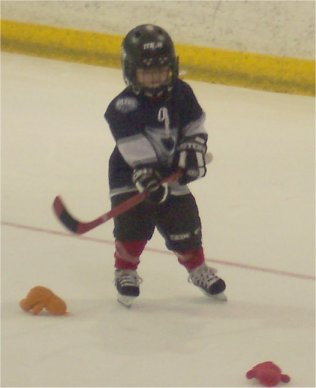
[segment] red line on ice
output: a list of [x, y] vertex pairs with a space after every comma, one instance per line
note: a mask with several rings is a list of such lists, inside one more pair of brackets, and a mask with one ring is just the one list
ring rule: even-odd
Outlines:
[[[228, 261], [227, 260], [206, 258], [207, 261], [218, 264], [223, 265], [235, 267], [262, 272], [270, 273], [283, 276], [298, 278], [309, 280], [315, 280], [315, 276], [298, 273], [284, 271], [275, 269], [256, 266], [247, 264]], [[12, 222], [1, 221], [1, 225], [27, 230], [54, 235], [57, 235], [65, 237], [78, 238], [82, 240], [106, 244], [113, 244], [113, 240], [109, 240], [92, 237], [84, 236], [77, 236], [72, 234], [68, 232], [62, 232], [44, 228], [27, 225], [24, 225]], [[146, 250], [162, 254], [173, 255], [170, 251], [163, 250], [147, 247]]]

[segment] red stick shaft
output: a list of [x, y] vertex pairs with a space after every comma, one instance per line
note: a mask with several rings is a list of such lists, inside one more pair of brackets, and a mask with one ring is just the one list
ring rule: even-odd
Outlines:
[[[62, 200], [58, 195], [53, 202], [53, 209], [55, 214], [60, 221], [67, 229], [76, 234], [83, 234], [89, 231], [115, 217], [127, 211], [141, 202], [148, 196], [148, 192], [143, 192], [136, 194], [127, 200], [123, 202], [104, 214], [91, 221], [87, 222], [83, 222], [78, 220], [70, 214]], [[176, 181], [183, 173], [179, 170], [167, 177], [162, 180], [163, 183], [170, 183]]]

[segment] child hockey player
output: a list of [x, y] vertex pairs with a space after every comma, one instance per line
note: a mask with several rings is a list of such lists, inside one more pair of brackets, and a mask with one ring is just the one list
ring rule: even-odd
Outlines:
[[[105, 115], [116, 144], [109, 161], [109, 180], [112, 208], [139, 192], [148, 191], [150, 196], [145, 201], [114, 219], [115, 253], [115, 283], [118, 293], [118, 300], [128, 306], [140, 293], [139, 287], [141, 280], [136, 271], [140, 261], [140, 257], [155, 228], [162, 234], [168, 249], [174, 252], [180, 264], [188, 270], [190, 281], [210, 296], [220, 296], [225, 289], [225, 282], [215, 275], [216, 271], [206, 265], [202, 245], [201, 223], [196, 202], [187, 184], [206, 175], [205, 157], [207, 148], [207, 134], [204, 128], [205, 115], [189, 85], [178, 78], [178, 60], [176, 56], [173, 42], [167, 32], [158, 26], [147, 24], [132, 29], [123, 40], [121, 56], [124, 80], [128, 86], [108, 105]], [[177, 182], [169, 184], [162, 184], [161, 180], [179, 168], [183, 169], [183, 174]]]

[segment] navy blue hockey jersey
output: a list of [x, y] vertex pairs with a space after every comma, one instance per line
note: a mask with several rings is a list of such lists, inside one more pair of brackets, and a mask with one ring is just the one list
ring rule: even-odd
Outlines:
[[[175, 170], [174, 162], [177, 144], [185, 137], [206, 134], [204, 127], [205, 115], [189, 85], [183, 81], [178, 79], [175, 83], [170, 96], [167, 100], [154, 100], [147, 97], [135, 95], [128, 87], [110, 102], [104, 116], [108, 123], [116, 143], [109, 162], [109, 174], [110, 196], [137, 190], [131, 180], [132, 171], [136, 166], [150, 165], [155, 167], [163, 177], [168, 175]], [[171, 194], [176, 195], [188, 194], [189, 190], [187, 186], [182, 186], [174, 182], [171, 186]]]

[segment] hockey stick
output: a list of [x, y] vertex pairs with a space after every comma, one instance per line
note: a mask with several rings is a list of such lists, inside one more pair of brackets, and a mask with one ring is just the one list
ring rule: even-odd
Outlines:
[[[67, 229], [76, 234], [83, 234], [89, 231], [113, 218], [125, 212], [135, 206], [141, 202], [147, 197], [149, 193], [144, 191], [144, 192], [136, 194], [127, 200], [123, 202], [104, 214], [91, 221], [87, 222], [83, 222], [78, 220], [70, 214], [65, 205], [61, 197], [59, 196], [56, 197], [53, 203], [53, 209], [55, 214], [60, 221]], [[170, 183], [176, 181], [182, 175], [182, 171], [177, 171], [161, 181], [164, 183]]]
[[[93, 220], [88, 222], [84, 222], [80, 221], [70, 214], [65, 205], [61, 197], [59, 196], [56, 197], [53, 203], [53, 210], [55, 214], [61, 223], [70, 231], [76, 234], [80, 235], [85, 233], [115, 217], [125, 212], [138, 204], [144, 200], [150, 193], [144, 191], [144, 192], [136, 194], [127, 200], [118, 205], [109, 211], [100, 216]], [[182, 174], [181, 170], [177, 170], [177, 171], [162, 180], [162, 183], [169, 183], [174, 182], [180, 178]], [[206, 164], [210, 163], [212, 160], [212, 154], [206, 154]]]

